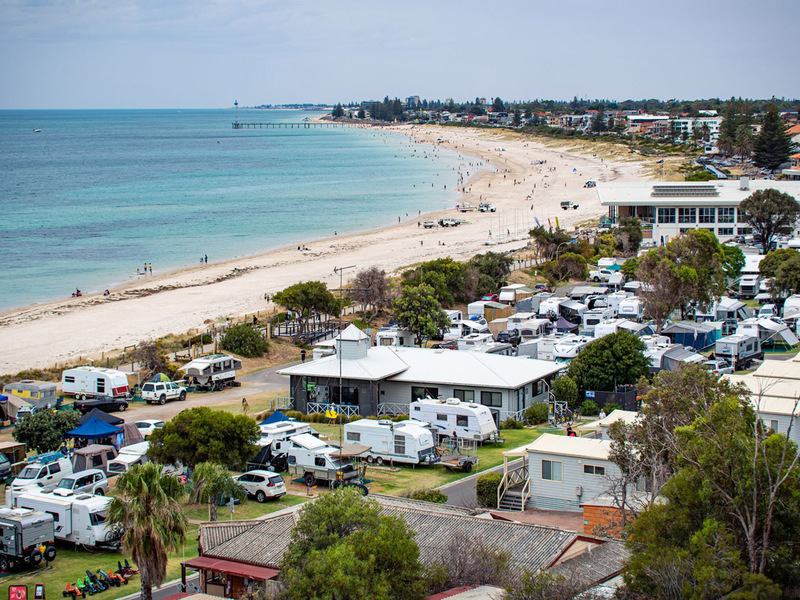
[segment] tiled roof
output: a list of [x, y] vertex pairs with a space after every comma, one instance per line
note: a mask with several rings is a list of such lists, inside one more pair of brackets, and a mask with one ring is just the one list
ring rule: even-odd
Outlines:
[[617, 575], [622, 569], [625, 562], [629, 558], [629, 553], [622, 541], [610, 540], [573, 558], [567, 559], [550, 571], [562, 575], [569, 580], [574, 581], [584, 588], [592, 587], [605, 582]]
[[205, 523], [200, 526], [199, 531], [199, 544], [203, 552], [216, 547], [232, 538], [237, 536], [251, 529], [258, 524], [258, 521], [252, 520], [246, 520], [242, 521], [232, 521]]

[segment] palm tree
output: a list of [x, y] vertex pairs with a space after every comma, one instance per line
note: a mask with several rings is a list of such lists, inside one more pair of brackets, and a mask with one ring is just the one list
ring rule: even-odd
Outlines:
[[152, 600], [152, 587], [161, 585], [166, 577], [167, 553], [177, 551], [185, 540], [187, 527], [187, 520], [178, 501], [183, 493], [183, 488], [176, 477], [162, 474], [162, 467], [154, 463], [135, 465], [127, 472], [118, 477], [115, 487], [116, 495], [108, 506], [108, 517], [111, 524], [121, 526], [125, 531], [122, 540], [124, 550], [131, 555], [133, 562], [139, 567], [141, 582], [142, 600]]
[[209, 521], [217, 521], [217, 514], [218, 506], [217, 499], [219, 495], [228, 498], [232, 497], [241, 501], [245, 499], [247, 495], [245, 490], [236, 482], [232, 478], [228, 470], [217, 464], [210, 462], [205, 462], [197, 464], [192, 474], [192, 480], [194, 487], [193, 500], [209, 502]]

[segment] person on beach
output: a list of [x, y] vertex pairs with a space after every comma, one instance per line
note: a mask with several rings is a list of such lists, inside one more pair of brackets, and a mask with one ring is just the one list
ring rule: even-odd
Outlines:
[[243, 397], [241, 407], [242, 405], [242, 412], [244, 416], [248, 416], [247, 415], [249, 407], [247, 400]]
[[149, 263], [149, 272], [152, 276], [152, 263]]
[[205, 265], [206, 264], [208, 264], [208, 257], [206, 253], [204, 256]]

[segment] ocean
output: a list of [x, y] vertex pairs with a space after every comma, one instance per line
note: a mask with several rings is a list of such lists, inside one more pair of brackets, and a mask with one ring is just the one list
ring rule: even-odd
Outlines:
[[298, 111], [222, 109], [218, 110], [162, 110], [0, 111], [0, 267], [4, 271], [0, 311], [68, 297], [76, 288], [90, 294], [137, 278], [136, 270], [151, 262], [154, 274], [194, 265], [206, 254], [211, 262], [251, 255], [281, 247], [308, 243], [323, 237], [379, 227], [455, 204], [460, 173], [472, 168], [454, 152], [412, 143], [405, 134], [356, 128], [232, 129], [231, 122], [300, 122], [320, 114]]

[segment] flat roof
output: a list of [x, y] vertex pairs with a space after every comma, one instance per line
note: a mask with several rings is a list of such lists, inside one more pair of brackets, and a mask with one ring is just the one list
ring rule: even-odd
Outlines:
[[[800, 181], [751, 180], [747, 190], [741, 190], [739, 180], [721, 180], [706, 184], [694, 182], [655, 182], [651, 181], [629, 182], [598, 182], [595, 190], [602, 206], [662, 206], [667, 207], [690, 204], [697, 206], [736, 206], [755, 191], [773, 188], [798, 198], [800, 194]], [[718, 195], [690, 195], [700, 188], [713, 188]], [[672, 193], [666, 195], [652, 195], [655, 187], [663, 191], [667, 190]]]
[[610, 440], [604, 440], [582, 437], [570, 437], [556, 434], [545, 433], [524, 448], [529, 453], [533, 453], [594, 459], [599, 460], [609, 460]]
[[639, 413], [635, 411], [627, 411], [618, 409], [613, 411], [605, 417], [582, 425], [577, 428], [578, 431], [596, 431], [603, 427], [608, 427], [612, 424], [618, 421], [622, 421], [626, 424], [632, 423], [637, 417]]

